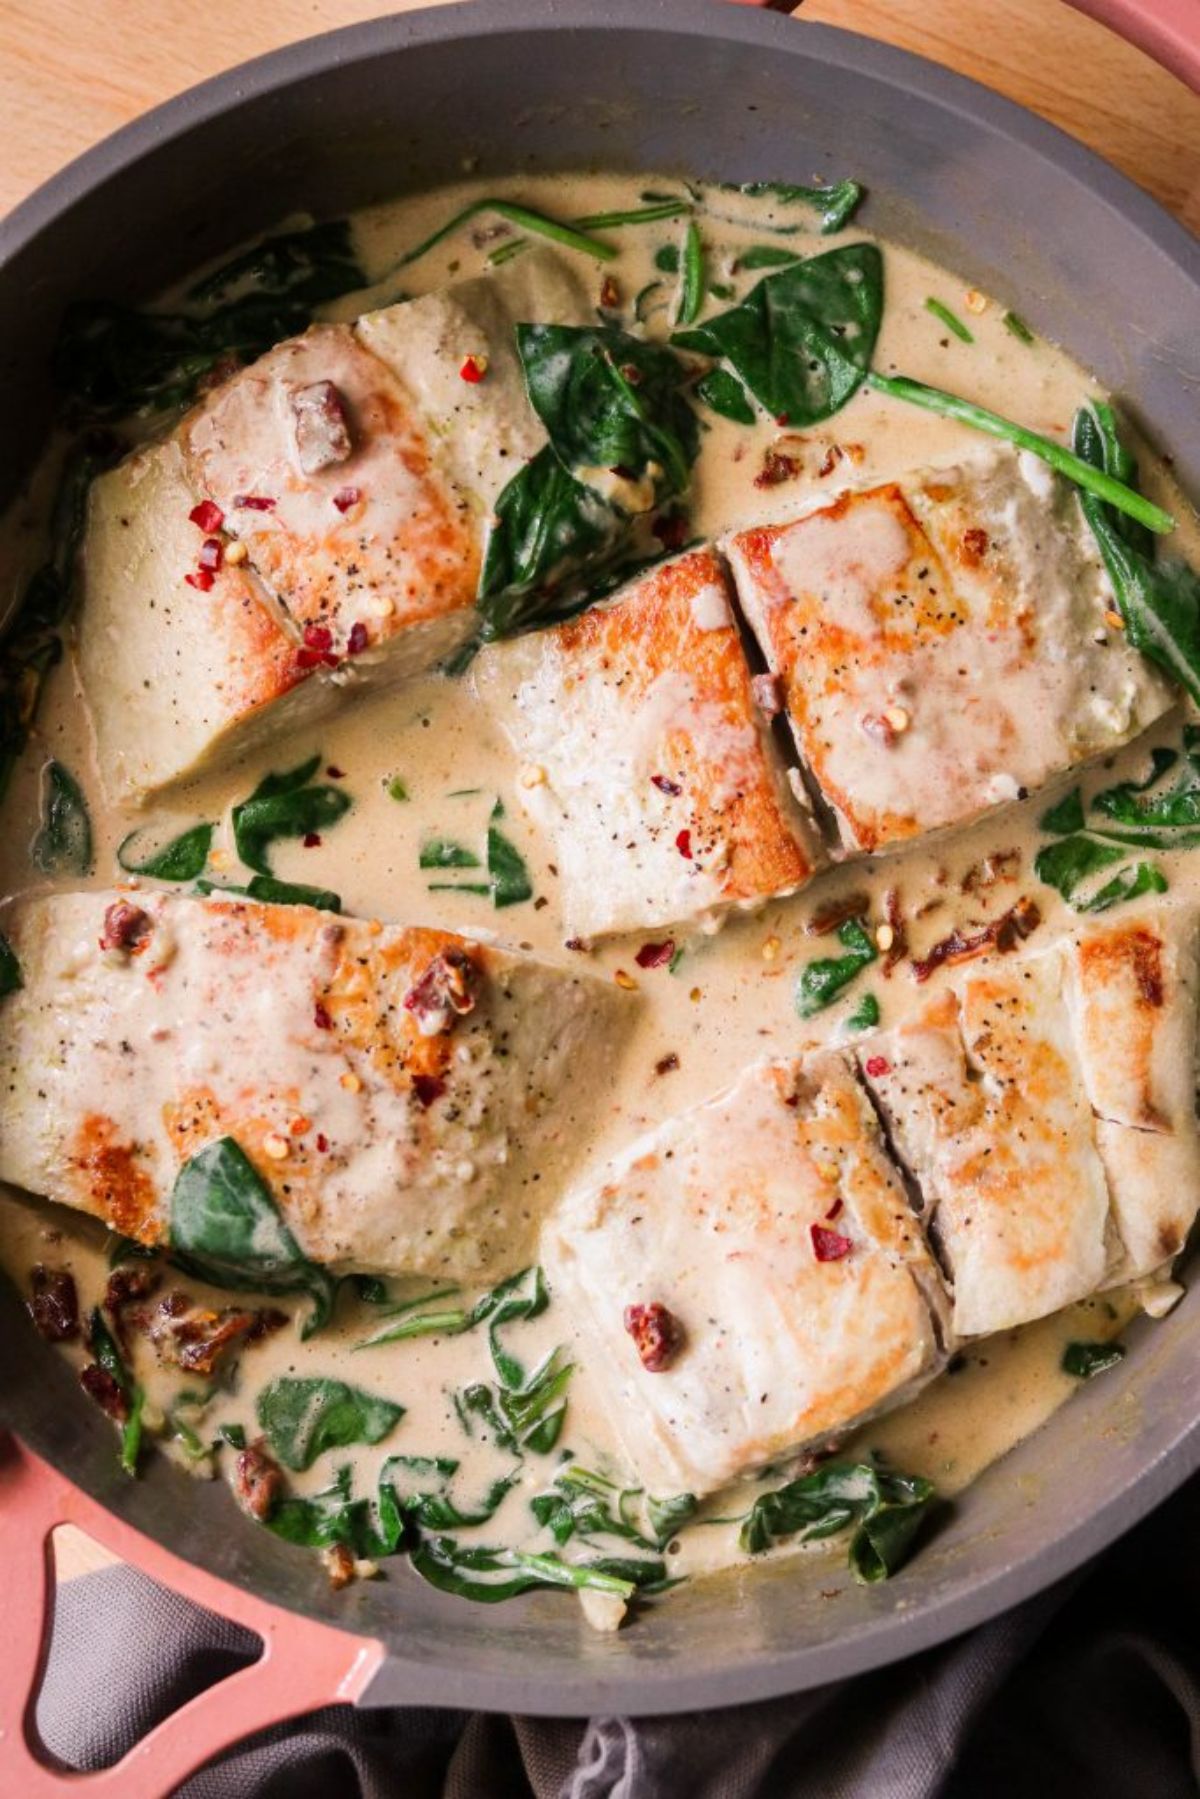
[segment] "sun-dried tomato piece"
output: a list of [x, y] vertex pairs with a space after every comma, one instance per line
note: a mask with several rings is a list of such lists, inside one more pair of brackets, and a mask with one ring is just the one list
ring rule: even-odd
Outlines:
[[48, 1342], [70, 1341], [78, 1336], [80, 1323], [77, 1288], [72, 1274], [66, 1269], [54, 1269], [38, 1264], [32, 1269], [30, 1278], [31, 1296], [26, 1306], [37, 1331]]
[[122, 950], [132, 954], [142, 948], [153, 930], [153, 924], [148, 912], [123, 899], [110, 904], [104, 913], [104, 931], [98, 942], [103, 951]]
[[480, 970], [463, 950], [447, 949], [434, 956], [422, 974], [404, 995], [403, 1007], [411, 1013], [422, 1037], [442, 1034], [451, 1028], [456, 1018], [468, 1015], [476, 1005]]
[[662, 1303], [654, 1301], [646, 1304], [631, 1304], [624, 1311], [624, 1328], [633, 1339], [643, 1366], [649, 1372], [664, 1372], [675, 1359], [684, 1343], [684, 1330], [678, 1318]]
[[651, 532], [666, 551], [675, 551], [681, 549], [691, 534], [691, 522], [688, 513], [680, 509], [673, 509], [656, 516], [651, 523]]
[[356, 1569], [354, 1557], [349, 1547], [343, 1543], [336, 1543], [324, 1549], [321, 1553], [321, 1560], [327, 1572], [331, 1588], [338, 1592], [354, 1580]]
[[346, 461], [352, 453], [353, 446], [348, 413], [344, 397], [334, 382], [322, 380], [292, 391], [291, 400], [297, 456], [302, 472], [311, 475]]
[[421, 1106], [426, 1109], [445, 1093], [447, 1084], [443, 1077], [429, 1074], [418, 1073], [413, 1076], [413, 1090]]
[[209, 498], [199, 502], [189, 513], [189, 520], [202, 532], [208, 536], [220, 530], [224, 522], [224, 515], [220, 507]]
[[661, 792], [668, 796], [674, 797], [682, 794], [682, 788], [680, 784], [669, 777], [661, 774], [655, 774], [650, 777], [652, 784]]
[[284, 1479], [280, 1466], [259, 1446], [251, 1446], [238, 1453], [235, 1465], [234, 1492], [243, 1509], [260, 1522], [266, 1522], [282, 1494]]
[[347, 639], [347, 654], [352, 655], [358, 655], [364, 652], [369, 646], [369, 633], [367, 625], [362, 621], [355, 621], [352, 626]]
[[794, 457], [769, 447], [764, 453], [761, 470], [754, 480], [754, 485], [759, 488], [770, 488], [796, 478], [802, 472], [802, 464], [799, 458]]
[[974, 933], [965, 934], [957, 927], [932, 947], [925, 957], [911, 962], [914, 977], [921, 984], [941, 966], [953, 966], [986, 954], [991, 948], [1000, 953], [1009, 953], [1031, 935], [1041, 921], [1040, 909], [1035, 903], [1023, 897], [998, 918], [986, 924]]
[[865, 918], [870, 908], [870, 897], [866, 892], [855, 891], [840, 898], [826, 902], [811, 915], [805, 927], [807, 934], [816, 936], [827, 935], [851, 920]]
[[635, 960], [638, 966], [644, 969], [655, 968], [669, 964], [675, 952], [675, 943], [672, 938], [659, 942], [646, 942], [635, 952]]
[[124, 1423], [128, 1417], [128, 1402], [125, 1394], [113, 1375], [96, 1363], [89, 1363], [80, 1372], [80, 1383], [84, 1390], [108, 1416], [118, 1423]]
[[160, 1355], [186, 1372], [206, 1376], [213, 1373], [219, 1361], [231, 1350], [261, 1339], [288, 1321], [285, 1314], [275, 1309], [246, 1309], [231, 1307], [216, 1311], [197, 1305], [190, 1294], [178, 1289], [165, 1296], [147, 1323], [150, 1337]]

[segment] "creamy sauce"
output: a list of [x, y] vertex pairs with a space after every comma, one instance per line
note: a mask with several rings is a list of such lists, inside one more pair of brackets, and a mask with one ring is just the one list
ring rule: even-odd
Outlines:
[[[268, 770], [290, 767], [317, 748], [355, 804], [317, 848], [286, 841], [273, 854], [278, 877], [335, 888], [348, 913], [497, 937], [575, 969], [582, 958], [564, 946], [552, 852], [523, 808], [515, 757], [465, 682], [432, 677], [358, 701], [316, 730], [304, 730], [133, 815], [106, 808], [70, 660], [51, 675], [30, 748], [11, 785], [0, 844], [0, 890], [13, 895], [44, 885], [29, 863], [42, 764], [53, 755], [79, 776], [89, 797], [96, 866], [87, 886], [113, 883], [116, 846], [136, 821], [164, 841], [198, 819], [220, 819], [210, 874], [240, 880], [228, 812]], [[802, 1024], [793, 1005], [797, 970], [831, 943], [807, 931], [816, 909], [850, 892], [867, 893], [872, 923], [883, 920], [883, 891], [898, 888], [918, 956], [955, 924], [984, 921], [1033, 892], [1043, 913], [1039, 945], [1074, 916], [1031, 875], [1044, 794], [962, 834], [876, 863], [858, 862], [825, 875], [800, 896], [730, 919], [716, 935], [675, 933], [684, 952], [675, 970], [636, 967], [637, 938], [621, 939], [588, 955], [591, 969], [639, 989], [642, 1003], [633, 1042], [574, 1169], [583, 1180], [636, 1135], [718, 1091], [738, 1069], [769, 1054], [792, 1055], [808, 1041], [844, 1039], [850, 1002]], [[471, 1381], [492, 1378], [485, 1331], [360, 1349], [382, 1320], [345, 1288], [333, 1327], [304, 1344], [288, 1329], [245, 1351], [239, 1368], [189, 1420], [207, 1442], [218, 1424], [241, 1424], [253, 1439], [255, 1393], [279, 1372], [336, 1376], [403, 1403], [403, 1423], [377, 1448], [327, 1453], [290, 1484], [300, 1493], [324, 1487], [336, 1465], [352, 1460], [356, 1493], [372, 1493], [378, 1469], [391, 1453], [461, 1457], [467, 1498], [512, 1460], [463, 1431], [449, 1395]], [[694, 533], [710, 538], [731, 525], [787, 518], [834, 488], [980, 452], [980, 438], [965, 428], [864, 390], [835, 418], [799, 437], [768, 424], [750, 430], [709, 414], [690, 504]], [[912, 1405], [863, 1429], [846, 1454], [874, 1449], [953, 1494], [1051, 1414], [1076, 1385], [1058, 1366], [1065, 1341], [1113, 1334], [1135, 1308], [1127, 1295], [1107, 1296], [1020, 1332], [974, 1345]], [[1040, 340], [1026, 346], [1005, 329], [1000, 306], [968, 297], [960, 280], [893, 244], [886, 246], [887, 300], [876, 365], [955, 389], [1045, 432], [1063, 433], [1092, 382], [1064, 353]], [[361, 257], [379, 284], [330, 308], [340, 319], [483, 270], [488, 249], [461, 232], [397, 277], [385, 274], [405, 249], [485, 190], [464, 186], [364, 213], [356, 223]], [[0, 1258], [22, 1289], [35, 1262], [71, 1268], [85, 1309], [100, 1300], [106, 1276], [105, 1232], [75, 1215], [9, 1195], [0, 1204]], [[417, 853], [433, 834], [478, 844], [497, 798], [534, 879], [535, 901], [498, 915], [481, 896], [430, 892]], [[482, 1536], [487, 1542], [546, 1547], [527, 1502], [548, 1484], [562, 1448], [620, 1481], [629, 1478], [581, 1367], [572, 1380], [566, 1426], [556, 1457], [534, 1457]], [[675, 279], [655, 270], [654, 251], [683, 239], [682, 221], [602, 233], [621, 246], [620, 258], [593, 276], [613, 279], [627, 321], [631, 297], [656, 280], [647, 327], [666, 335]], [[562, 217], [636, 205], [639, 188], [669, 185], [596, 176], [508, 184], [513, 197]], [[50, 474], [44, 471], [8, 520], [0, 547], [0, 604], [16, 594], [38, 560]], [[746, 290], [760, 276], [735, 272], [738, 245], [764, 241], [764, 204], [732, 197], [706, 228], [711, 278]], [[738, 1559], [736, 1522], [684, 1531], [670, 1559], [672, 1573], [710, 1572]], [[897, 1022], [930, 988], [917, 988], [904, 964], [885, 980], [877, 963], [851, 992], [875, 991], [885, 1025]], [[151, 1395], [151, 1421], [168, 1412], [189, 1382], [139, 1342], [136, 1371]], [[553, 1302], [538, 1320], [510, 1327], [509, 1339], [528, 1367], [565, 1336]], [[755, 486], [768, 444], [800, 459], [799, 477], [774, 487]], [[1147, 739], [1087, 778], [1105, 784], [1145, 770]], [[968, 320], [976, 343], [960, 343], [924, 306], [932, 294]], [[714, 1520], [744, 1513], [760, 1482], [716, 1497], [703, 1513]], [[1184, 519], [1188, 508], [1158, 466], [1145, 467], [1146, 487]], [[1003, 851], [1000, 878], [962, 897], [963, 876]], [[1200, 893], [1200, 877], [1180, 858], [1163, 857], [1174, 891]], [[1177, 715], [1150, 733], [1149, 743], [1178, 740]], [[1178, 547], [1196, 557], [1195, 521], [1180, 527]], [[841, 239], [779, 239], [811, 253]], [[231, 1298], [186, 1282], [219, 1310]], [[810, 1553], [844, 1553], [837, 1541]]]

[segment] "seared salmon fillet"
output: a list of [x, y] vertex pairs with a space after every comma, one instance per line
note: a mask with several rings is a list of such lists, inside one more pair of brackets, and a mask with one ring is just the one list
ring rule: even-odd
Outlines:
[[475, 684], [523, 760], [520, 799], [552, 836], [567, 931], [579, 938], [705, 919], [732, 906], [751, 907], [804, 886], [822, 860], [815, 828], [791, 793], [764, 714], [755, 702], [751, 676], [729, 602], [727, 579], [715, 553], [704, 547], [656, 569], [600, 605], [554, 628], [487, 648], [474, 665]]
[[906, 1399], [941, 1367], [941, 1283], [851, 1064], [839, 1053], [821, 1052], [800, 1061], [765, 1062], [748, 1069], [730, 1090], [636, 1141], [596, 1182], [569, 1195], [543, 1229], [543, 1258], [555, 1300], [575, 1323], [583, 1354], [638, 1477], [651, 1492], [707, 1494], [805, 1444], [818, 1442]]
[[965, 1337], [1023, 1325], [1110, 1285], [1159, 1271], [1179, 1252], [1200, 1204], [1200, 1141], [1195, 1112], [1197, 919], [1193, 909], [1158, 907], [1117, 922], [1092, 925], [1039, 953], [996, 961], [951, 982], [917, 1017], [856, 1045], [856, 1057], [896, 1150], [923, 1199], [922, 1218], [953, 1279], [955, 1332]]
[[836, 819], [843, 853], [897, 849], [919, 835], [958, 826], [1135, 737], [1174, 702], [1170, 689], [1111, 624], [1112, 593], [1070, 487], [1029, 456], [1005, 450], [956, 467], [923, 470], [861, 492], [850, 490], [792, 522], [735, 533], [726, 544], [743, 610], [783, 687], [786, 710], [802, 760]]
[[[83, 597], [76, 628], [80, 676], [95, 728], [100, 775], [112, 799], [127, 804], [252, 748], [263, 736], [328, 713], [364, 682], [382, 684], [427, 671], [449, 656], [475, 628], [475, 590], [494, 501], [517, 467], [546, 440], [525, 393], [514, 343], [513, 320], [582, 317], [582, 289], [553, 256], [534, 252], [517, 268], [367, 315], [356, 325], [319, 325], [277, 347], [216, 389], [167, 442], [141, 450], [93, 485], [82, 557]], [[485, 366], [486, 378], [473, 384], [460, 375], [470, 354]]]
[[0, 1143], [0, 1179], [92, 1214], [147, 1245], [170, 1242], [172, 1192], [182, 1167], [210, 1144], [232, 1137], [266, 1184], [308, 1260], [336, 1267], [463, 1278], [513, 1269], [527, 1259], [536, 1218], [555, 1193], [555, 1157], [597, 1090], [599, 1070], [619, 1054], [630, 1001], [611, 985], [439, 930], [375, 925], [305, 908], [137, 891], [64, 894], [18, 902], [3, 926], [20, 961], [24, 986], [0, 1003], [0, 1070], [7, 1107]]

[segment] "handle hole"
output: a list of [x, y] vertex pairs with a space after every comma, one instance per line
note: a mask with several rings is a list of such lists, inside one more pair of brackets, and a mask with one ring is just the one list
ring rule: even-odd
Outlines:
[[258, 1660], [265, 1646], [258, 1635], [176, 1595], [145, 1575], [118, 1562], [108, 1551], [73, 1525], [63, 1525], [52, 1534], [54, 1589], [50, 1646], [34, 1712], [39, 1747], [57, 1764], [81, 1772], [99, 1771], [117, 1764], [144, 1736], [191, 1699]]

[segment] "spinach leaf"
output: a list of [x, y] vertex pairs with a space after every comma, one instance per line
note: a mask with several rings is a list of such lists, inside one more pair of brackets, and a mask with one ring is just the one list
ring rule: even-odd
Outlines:
[[51, 554], [30, 578], [0, 636], [0, 800], [5, 793], [12, 770], [24, 750], [44, 683], [51, 669], [62, 659], [60, 629], [70, 606], [79, 551], [85, 525], [87, 494], [93, 477], [112, 460], [111, 447], [91, 444], [67, 452], [51, 516]]
[[254, 875], [246, 886], [217, 882], [204, 879], [197, 880], [195, 891], [201, 895], [222, 894], [251, 898], [262, 903], [307, 905], [315, 909], [339, 913], [341, 909], [341, 897], [333, 891], [299, 883], [285, 882], [270, 876]]
[[886, 1472], [870, 1464], [828, 1464], [756, 1499], [738, 1536], [741, 1548], [750, 1554], [759, 1553], [786, 1536], [805, 1541], [824, 1539], [854, 1524], [847, 1560], [856, 1580], [869, 1585], [887, 1578], [905, 1562], [935, 1491], [932, 1483], [921, 1477]]
[[432, 839], [423, 844], [419, 852], [419, 865], [421, 869], [438, 868], [476, 868], [480, 866], [480, 859], [473, 851], [448, 839]]
[[698, 326], [673, 333], [671, 343], [728, 361], [746, 387], [772, 419], [796, 427], [810, 426], [833, 415], [851, 399], [866, 378], [879, 329], [883, 305], [883, 260], [876, 245], [855, 243], [766, 275], [738, 306]]
[[863, 1031], [875, 1028], [879, 1024], [881, 1015], [879, 1001], [873, 993], [866, 993], [855, 1010], [846, 1021], [848, 1028], [854, 1031]]
[[1065, 1373], [1081, 1380], [1086, 1380], [1120, 1363], [1126, 1353], [1124, 1346], [1117, 1343], [1099, 1343], [1072, 1341], [1065, 1346], [1061, 1360], [1061, 1367]]
[[337, 1470], [331, 1483], [310, 1496], [285, 1495], [275, 1506], [266, 1522], [272, 1533], [291, 1543], [308, 1548], [325, 1548], [342, 1543], [359, 1556], [392, 1554], [399, 1542], [388, 1542], [374, 1531], [367, 1501], [353, 1499], [352, 1472], [348, 1465]]
[[233, 1137], [224, 1137], [210, 1144], [182, 1166], [173, 1187], [170, 1205], [170, 1241], [172, 1258], [187, 1270], [221, 1288], [279, 1293], [307, 1292], [314, 1307], [301, 1333], [306, 1338], [326, 1323], [332, 1310], [336, 1285], [330, 1274], [307, 1260], [278, 1210], [270, 1191]]
[[188, 881], [200, 876], [207, 862], [215, 826], [206, 822], [189, 829], [139, 863], [131, 859], [128, 852], [135, 838], [141, 834], [138, 828], [127, 834], [118, 847], [116, 854], [119, 866], [127, 872], [168, 881]]
[[840, 229], [847, 223], [863, 198], [863, 188], [852, 179], [844, 179], [836, 184], [811, 186], [762, 181], [739, 184], [722, 184], [723, 191], [740, 193], [749, 197], [771, 197], [783, 204], [800, 204], [818, 213], [821, 234], [825, 235]]
[[737, 266], [739, 270], [757, 270], [763, 268], [778, 268], [795, 264], [802, 260], [800, 254], [794, 249], [770, 245], [755, 245], [739, 251], [737, 257]]
[[[487, 1292], [469, 1308], [457, 1307], [427, 1311], [420, 1309], [457, 1295], [457, 1286], [444, 1287], [389, 1308], [385, 1315], [399, 1320], [356, 1347], [367, 1348], [390, 1342], [430, 1335], [459, 1335], [486, 1323], [493, 1327], [515, 1321], [533, 1319], [545, 1310], [549, 1297], [541, 1268], [530, 1268], [509, 1277]], [[523, 1376], [518, 1372], [514, 1384], [520, 1386]]]
[[590, 231], [657, 222], [691, 213], [692, 204], [688, 199], [665, 197], [660, 200], [640, 208], [613, 211], [589, 215], [575, 219], [571, 223], [577, 228]]
[[151, 312], [105, 302], [80, 302], [67, 309], [55, 351], [53, 370], [58, 387], [87, 415], [104, 418], [176, 408], [190, 401], [202, 379], [234, 360], [251, 361], [274, 344], [305, 329], [319, 304], [364, 285], [365, 278], [352, 253], [349, 222], [336, 221], [269, 239], [196, 284], [189, 295], [190, 311], [173, 313]]
[[673, 243], [663, 245], [655, 252], [654, 265], [662, 273], [677, 273], [680, 266], [680, 253], [678, 245]]
[[301, 837], [327, 829], [338, 822], [352, 804], [351, 797], [338, 787], [309, 784], [320, 762], [319, 753], [291, 771], [265, 776], [248, 799], [233, 808], [232, 821], [238, 855], [247, 866], [265, 876], [272, 875], [266, 854], [269, 846], [279, 839]]
[[364, 1303], [378, 1307], [389, 1304], [389, 1295], [386, 1283], [377, 1277], [363, 1274], [356, 1274], [348, 1277], [357, 1297]]
[[23, 976], [18, 958], [6, 936], [0, 932], [0, 999], [22, 988], [23, 984]]
[[93, 861], [92, 831], [88, 809], [82, 790], [72, 774], [59, 761], [51, 760], [43, 770], [42, 822], [31, 847], [31, 857], [41, 872], [52, 875], [70, 874], [83, 875], [90, 871]]
[[472, 1419], [477, 1419], [500, 1446], [516, 1452], [525, 1449], [544, 1455], [556, 1446], [567, 1413], [565, 1394], [574, 1365], [560, 1362], [561, 1349], [555, 1349], [539, 1364], [523, 1384], [508, 1387], [501, 1378], [496, 1389], [483, 1382], [472, 1383], [455, 1397], [456, 1411], [467, 1435], [473, 1435]]
[[1042, 829], [1056, 835], [1066, 835], [1084, 828], [1084, 812], [1081, 789], [1076, 788], [1066, 795], [1043, 815], [1039, 822]]
[[685, 236], [680, 286], [675, 318], [675, 326], [689, 326], [697, 320], [703, 305], [705, 284], [705, 260], [702, 242], [696, 220], [690, 219]]
[[1034, 334], [1021, 316], [1008, 309], [1002, 316], [1002, 322], [1012, 335], [1027, 346], [1031, 346], [1035, 341]]
[[914, 379], [871, 372], [868, 384], [879, 392], [955, 420], [1032, 453], [1075, 484], [1084, 493], [1090, 493], [1156, 533], [1169, 533], [1175, 526], [1173, 517], [1110, 473], [1052, 439], [966, 399]]
[[[638, 1588], [624, 1566], [620, 1573], [613, 1573], [600, 1562], [568, 1563], [552, 1553], [534, 1554], [508, 1549], [464, 1548], [452, 1538], [444, 1536], [423, 1537], [410, 1554], [411, 1565], [422, 1578], [439, 1589], [477, 1602], [496, 1603], [540, 1587], [563, 1587], [604, 1592], [628, 1600]], [[646, 1581], [661, 1580], [666, 1575], [661, 1563], [645, 1562]]]
[[316, 1377], [279, 1376], [262, 1389], [258, 1397], [255, 1413], [273, 1454], [288, 1470], [306, 1471], [323, 1451], [358, 1444], [374, 1445], [388, 1436], [404, 1415], [405, 1408], [338, 1380]]
[[126, 1415], [122, 1425], [120, 1461], [124, 1471], [131, 1476], [136, 1476], [142, 1438], [144, 1391], [134, 1380], [106, 1323], [101, 1308], [96, 1306], [91, 1313], [88, 1336], [89, 1346], [96, 1363], [113, 1381], [125, 1403]]
[[497, 910], [532, 899], [533, 889], [527, 867], [521, 855], [505, 834], [493, 824], [489, 824], [487, 835], [487, 866], [493, 903]]
[[385, 1521], [388, 1515], [386, 1495], [404, 1520], [425, 1530], [438, 1531], [477, 1527], [491, 1519], [508, 1493], [521, 1477], [520, 1463], [492, 1481], [475, 1502], [462, 1502], [450, 1496], [451, 1483], [460, 1466], [454, 1458], [403, 1456], [389, 1457], [380, 1474], [380, 1512]]
[[753, 425], [756, 417], [753, 407], [740, 381], [727, 369], [718, 366], [697, 382], [693, 390], [696, 397], [718, 414], [744, 425]]
[[876, 945], [859, 918], [846, 920], [838, 929], [837, 936], [847, 953], [838, 958], [817, 958], [807, 964], [800, 974], [796, 992], [796, 1008], [800, 1018], [808, 1018], [830, 1005], [862, 969], [878, 958]]
[[924, 302], [925, 308], [961, 341], [971, 345], [975, 342], [974, 335], [960, 318], [945, 303], [930, 295]]
[[565, 470], [587, 486], [596, 487], [593, 472], [619, 470], [631, 481], [653, 474], [654, 504], [685, 491], [699, 445], [696, 419], [682, 392], [687, 370], [668, 348], [634, 337], [612, 325], [581, 327], [518, 323], [516, 334], [528, 395], [549, 436], [552, 449]]
[[[1079, 832], [1040, 850], [1035, 858], [1034, 871], [1038, 879], [1055, 889], [1074, 910], [1083, 913], [1100, 913], [1116, 905], [1149, 892], [1165, 892], [1168, 885], [1166, 878], [1153, 864], [1145, 862], [1127, 863], [1127, 851], [1121, 845]], [[1094, 886], [1094, 877], [1117, 863], [1126, 863], [1119, 873], [1098, 887]]]
[[[662, 1500], [646, 1499], [639, 1489], [619, 1489], [616, 1483], [572, 1462], [559, 1472], [550, 1490], [531, 1499], [530, 1508], [539, 1524], [548, 1529], [560, 1547], [574, 1536], [590, 1541], [597, 1537], [614, 1536], [647, 1551], [660, 1551], [695, 1514], [698, 1504], [693, 1494], [681, 1494]], [[645, 1520], [635, 1523], [633, 1512], [644, 1499]]]
[[[1105, 500], [1112, 497], [1080, 489], [1080, 503], [1107, 570], [1128, 641], [1141, 654], [1164, 669], [1195, 701], [1200, 704], [1200, 576], [1182, 560], [1157, 560], [1143, 533], [1133, 532]], [[1084, 463], [1129, 486], [1122, 491], [1136, 491], [1137, 469], [1120, 442], [1112, 409], [1099, 404], [1076, 413], [1072, 444]]]
[[625, 538], [628, 523], [598, 493], [573, 478], [560, 462], [548, 444], [510, 480], [497, 499], [494, 520], [488, 538], [477, 599], [482, 618], [481, 636], [484, 641], [507, 637], [569, 616], [589, 603], [587, 572], [613, 555]]

